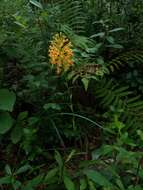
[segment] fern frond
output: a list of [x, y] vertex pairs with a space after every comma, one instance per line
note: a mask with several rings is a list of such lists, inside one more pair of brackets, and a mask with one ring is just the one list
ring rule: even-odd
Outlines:
[[122, 67], [123, 67], [133, 64], [143, 64], [143, 51], [130, 51], [125, 53], [124, 53], [118, 56], [110, 61], [109, 60], [108, 67], [110, 72], [115, 72], [113, 71], [118, 70]]
[[117, 110], [120, 109], [124, 110], [124, 113], [120, 115], [122, 120], [129, 128], [129, 124], [131, 126], [133, 126], [133, 124], [138, 122], [139, 124], [139, 121], [143, 123], [143, 117], [142, 119], [143, 109], [143, 101], [140, 96], [134, 96], [134, 92], [130, 91], [128, 86], [120, 87], [120, 85], [114, 83], [113, 80], [108, 80], [104, 79], [99, 82], [96, 83], [95, 88], [95, 94], [96, 98], [99, 103], [99, 105], [103, 107], [105, 109], [109, 110], [111, 106], [114, 106]]
[[81, 34], [85, 32], [86, 17], [85, 16], [82, 4], [82, 1], [78, 0], [57, 0], [53, 1], [53, 6], [59, 7], [60, 13], [58, 18], [60, 23], [66, 25], [68, 25], [72, 30], [78, 34]]

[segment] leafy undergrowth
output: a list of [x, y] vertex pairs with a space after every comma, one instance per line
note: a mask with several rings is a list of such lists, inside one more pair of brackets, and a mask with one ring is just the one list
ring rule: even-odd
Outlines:
[[0, 125], [0, 190], [143, 190], [143, 184], [143, 91], [143, 35], [143, 2], [139, 0], [129, 1], [113, 0], [57, 0], [14, 0], [1, 0], [0, 13]]

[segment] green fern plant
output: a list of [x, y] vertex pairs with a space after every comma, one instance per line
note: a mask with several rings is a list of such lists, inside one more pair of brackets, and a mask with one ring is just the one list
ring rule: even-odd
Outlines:
[[41, 2], [31, 0], [32, 4], [37, 5], [37, 7], [41, 8], [44, 7], [50, 8], [53, 10], [52, 13], [52, 15], [54, 10], [56, 11], [54, 15], [55, 18], [57, 22], [57, 24], [67, 26], [71, 28], [76, 34], [83, 34], [85, 31], [86, 18], [82, 4], [82, 1], [80, 0], [49, 0], [51, 1], [43, 0], [39, 1]]
[[60, 10], [60, 15], [59, 19], [62, 24], [65, 24], [72, 28], [73, 31], [79, 34], [79, 33], [83, 33], [85, 30], [85, 26], [86, 20], [83, 10], [81, 1], [77, 0], [66, 0], [68, 1], [63, 0], [59, 0], [54, 3], [58, 6], [59, 6], [59, 7], [61, 11]]
[[108, 67], [110, 71], [111, 72], [115, 72], [113, 71], [118, 70], [122, 67], [124, 67], [129, 65], [131, 66], [133, 64], [142, 64], [143, 62], [143, 51], [141, 50], [134, 50], [124, 53], [121, 54], [110, 61], [108, 63]]
[[120, 85], [113, 82], [113, 80], [107, 80], [103, 79], [100, 81], [95, 83], [95, 94], [100, 106], [101, 106], [105, 109], [109, 110], [111, 106], [115, 108], [117, 109], [115, 110], [122, 110], [121, 115], [120, 114], [121, 119], [127, 126], [128, 127], [132, 126], [135, 124], [141, 124], [143, 121], [142, 117], [143, 113], [143, 101], [139, 95], [134, 95], [134, 92], [130, 91], [129, 87], [127, 86], [120, 86]]

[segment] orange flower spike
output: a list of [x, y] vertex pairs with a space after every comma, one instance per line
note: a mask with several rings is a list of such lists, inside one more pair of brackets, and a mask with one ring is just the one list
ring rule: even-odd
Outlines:
[[72, 48], [72, 44], [71, 43], [67, 37], [61, 33], [57, 34], [53, 37], [53, 39], [49, 47], [49, 51], [50, 63], [56, 65], [57, 69], [57, 74], [59, 74], [63, 71], [66, 71], [74, 64], [73, 59], [73, 52], [71, 48]]

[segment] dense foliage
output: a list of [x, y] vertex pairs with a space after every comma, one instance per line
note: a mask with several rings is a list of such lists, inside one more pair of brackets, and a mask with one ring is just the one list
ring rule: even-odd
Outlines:
[[0, 127], [0, 190], [143, 190], [143, 132], [142, 128], [143, 122], [143, 0], [137, 0], [16, 0], [1, 0], [0, 7]]

